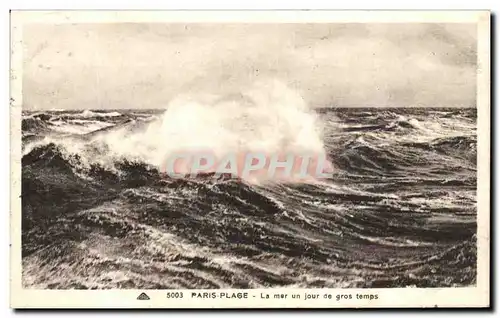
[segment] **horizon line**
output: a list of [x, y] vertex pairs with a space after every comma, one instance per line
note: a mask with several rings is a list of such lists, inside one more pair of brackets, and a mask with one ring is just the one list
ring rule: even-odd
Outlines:
[[[477, 109], [477, 105], [472, 106], [333, 106], [316, 107], [309, 109], [312, 110], [337, 109], [345, 109], [368, 108], [380, 108], [387, 109], [410, 108], [439, 108], [456, 109], [473, 108]], [[21, 111], [83, 111], [87, 110], [94, 111], [104, 111], [127, 110], [167, 110], [169, 107], [163, 108], [101, 108], [75, 108], [67, 109], [59, 108], [43, 109], [29, 108], [21, 107]]]

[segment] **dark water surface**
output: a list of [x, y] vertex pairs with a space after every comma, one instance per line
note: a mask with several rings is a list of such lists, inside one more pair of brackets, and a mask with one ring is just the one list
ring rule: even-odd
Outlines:
[[[108, 148], [110, 143], [125, 148], [135, 133], [162, 117], [160, 112], [135, 110], [67, 112], [23, 112], [22, 218], [23, 283], [26, 287], [67, 289], [74, 288], [248, 288], [271, 287], [437, 287], [474, 285], [476, 277], [476, 109], [376, 109], [319, 109], [319, 117], [325, 126], [324, 137], [325, 146], [336, 168], [332, 179], [305, 184], [251, 185], [237, 180], [168, 180], [161, 176], [156, 167]], [[127, 138], [118, 137], [116, 127], [129, 133]]]

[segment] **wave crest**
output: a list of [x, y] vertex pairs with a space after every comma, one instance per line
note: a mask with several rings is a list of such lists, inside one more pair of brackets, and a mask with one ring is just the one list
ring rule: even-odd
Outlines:
[[143, 162], [160, 170], [170, 155], [181, 152], [196, 152], [208, 150], [219, 158], [232, 154], [242, 154], [252, 152], [264, 153], [270, 155], [293, 154], [297, 155], [307, 153], [325, 157], [325, 152], [320, 125], [315, 112], [309, 108], [301, 96], [278, 81], [261, 81], [240, 92], [222, 95], [180, 96], [172, 101], [159, 119], [151, 122], [140, 122], [128, 123], [88, 135], [86, 139], [46, 139], [63, 145], [69, 152], [80, 154], [83, 158], [82, 163], [89, 166], [93, 163], [98, 163], [105, 167], [115, 166], [116, 162], [123, 160]]

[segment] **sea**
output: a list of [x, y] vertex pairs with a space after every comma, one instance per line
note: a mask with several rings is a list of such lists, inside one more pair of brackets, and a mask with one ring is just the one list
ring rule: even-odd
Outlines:
[[[204, 110], [195, 104], [187, 104], [167, 109], [24, 110], [22, 114], [22, 273], [24, 288], [49, 289], [119, 289], [318, 288], [367, 288], [472, 286], [476, 284], [477, 182], [477, 114], [475, 108], [435, 108], [321, 107], [306, 111], [298, 106], [296, 114], [282, 108], [275, 111], [249, 107], [246, 112]], [[309, 147], [325, 153], [334, 166], [331, 177], [300, 182], [252, 182], [238, 178], [170, 178], [161, 172], [160, 159], [178, 147], [208, 147], [219, 152], [249, 145], [275, 151], [279, 146], [288, 149]]]

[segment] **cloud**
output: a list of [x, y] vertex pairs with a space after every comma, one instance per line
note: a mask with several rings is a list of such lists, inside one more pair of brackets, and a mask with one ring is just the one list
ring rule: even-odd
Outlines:
[[171, 99], [180, 94], [212, 93], [227, 94], [237, 92], [254, 81], [265, 78], [277, 78], [298, 91], [312, 107], [333, 106], [474, 106], [476, 93], [476, 27], [472, 24], [230, 24], [92, 24], [28, 25], [24, 31], [24, 46], [23, 104], [29, 108], [150, 108], [165, 107]]

